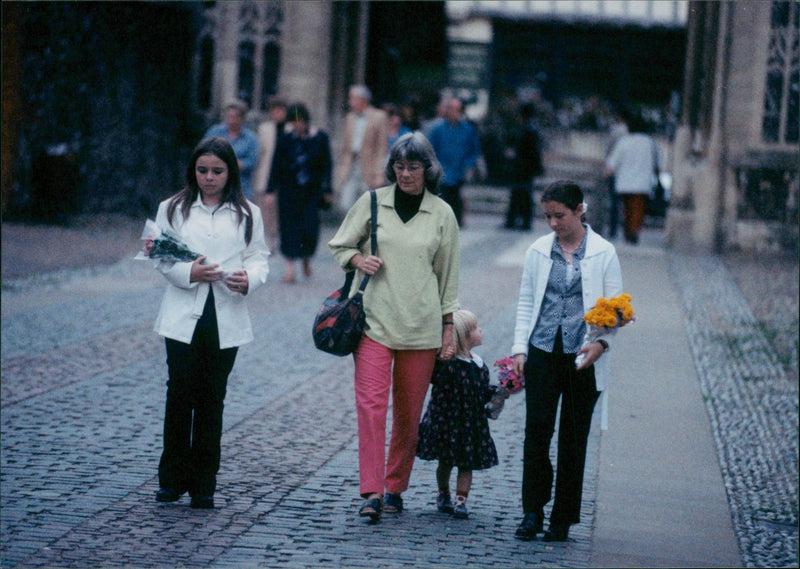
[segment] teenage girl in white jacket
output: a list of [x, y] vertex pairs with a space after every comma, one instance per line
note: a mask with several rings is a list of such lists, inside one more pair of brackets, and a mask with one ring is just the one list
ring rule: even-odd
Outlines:
[[[584, 345], [585, 323], [582, 316], [601, 298], [619, 295], [622, 291], [620, 264], [613, 245], [601, 237], [582, 221], [585, 206], [580, 188], [572, 182], [557, 182], [546, 188], [541, 201], [547, 223], [553, 232], [535, 241], [526, 253], [520, 289], [513, 348], [514, 372], [525, 377], [526, 405], [526, 431], [524, 447], [523, 494], [524, 518], [515, 535], [520, 539], [530, 540], [543, 531], [544, 506], [550, 501], [554, 475], [549, 453], [559, 399], [561, 403], [555, 500], [550, 518], [550, 528], [544, 537], [545, 541], [563, 541], [567, 539], [570, 525], [579, 522], [586, 445], [595, 402], [607, 386], [609, 337]], [[578, 353], [586, 354], [583, 362], [576, 370], [575, 359]]]
[[230, 144], [224, 138], [206, 138], [196, 147], [187, 170], [186, 185], [178, 194], [160, 204], [156, 220], [159, 227], [173, 231], [193, 250], [204, 256], [192, 262], [160, 262], [157, 268], [169, 280], [155, 326], [156, 332], [165, 337], [168, 371], [163, 453], [159, 465], [159, 489], [155, 500], [174, 503], [185, 492], [190, 492], [192, 508], [212, 508], [220, 457], [223, 405], [228, 377], [232, 369], [239, 346], [253, 340], [253, 334], [245, 302], [246, 296], [266, 281], [268, 266], [263, 224], [260, 209], [243, 197], [236, 156]]

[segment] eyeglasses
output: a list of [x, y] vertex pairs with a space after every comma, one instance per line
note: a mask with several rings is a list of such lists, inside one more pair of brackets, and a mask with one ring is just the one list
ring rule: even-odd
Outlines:
[[412, 174], [420, 173], [423, 169], [423, 165], [419, 163], [402, 164], [398, 162], [394, 162], [392, 166], [394, 171], [397, 173], [401, 173], [405, 170]]

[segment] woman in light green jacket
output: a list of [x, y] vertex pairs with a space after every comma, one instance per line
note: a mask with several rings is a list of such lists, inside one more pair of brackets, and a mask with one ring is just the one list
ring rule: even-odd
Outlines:
[[[342, 269], [372, 275], [364, 294], [366, 321], [365, 333], [354, 354], [356, 399], [359, 437], [360, 493], [365, 500], [359, 514], [377, 522], [383, 512], [398, 513], [404, 509], [401, 494], [407, 489], [415, 455], [418, 427], [437, 352], [445, 360], [455, 355], [451, 313], [458, 309], [459, 239], [457, 222], [450, 206], [436, 195], [442, 169], [429, 142], [420, 132], [400, 136], [391, 149], [385, 172], [392, 185], [377, 189], [377, 255], [370, 255], [370, 196], [364, 193], [351, 209], [328, 246]], [[385, 455], [385, 432], [390, 390], [393, 396], [393, 424], [388, 459]]]

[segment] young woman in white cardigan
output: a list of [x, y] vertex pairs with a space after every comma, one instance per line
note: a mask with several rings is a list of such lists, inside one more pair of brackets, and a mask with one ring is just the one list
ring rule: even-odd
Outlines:
[[[573, 182], [559, 181], [546, 188], [541, 200], [546, 220], [553, 232], [536, 240], [526, 252], [519, 297], [513, 347], [514, 372], [525, 377], [526, 403], [526, 427], [523, 464], [523, 520], [516, 532], [516, 538], [530, 540], [543, 531], [544, 506], [551, 500], [554, 475], [549, 453], [559, 399], [561, 399], [555, 498], [545, 541], [566, 541], [571, 524], [579, 522], [586, 447], [594, 407], [600, 394], [607, 387], [609, 337], [584, 345], [584, 314], [593, 307], [598, 298], [616, 296], [622, 292], [621, 270], [614, 246], [594, 232], [582, 219], [586, 207], [581, 189]], [[576, 369], [575, 358], [580, 353], [586, 354], [584, 360]]]
[[246, 304], [246, 296], [267, 280], [268, 254], [260, 209], [243, 196], [236, 156], [229, 142], [222, 138], [206, 138], [196, 147], [187, 170], [185, 188], [159, 205], [156, 223], [163, 229], [172, 231], [194, 251], [204, 256], [192, 262], [161, 262], [156, 266], [168, 282], [154, 330], [165, 337], [168, 372], [163, 451], [159, 466], [159, 488], [155, 499], [160, 502], [175, 502], [188, 490], [193, 508], [213, 508], [217, 472], [219, 468], [223, 405], [227, 383], [239, 346], [252, 341], [253, 335]]

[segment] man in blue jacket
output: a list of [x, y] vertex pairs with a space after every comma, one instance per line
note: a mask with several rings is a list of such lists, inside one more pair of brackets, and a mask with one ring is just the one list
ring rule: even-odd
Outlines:
[[441, 184], [441, 195], [451, 206], [456, 216], [459, 226], [462, 226], [463, 204], [460, 194], [460, 189], [464, 182], [468, 170], [474, 166], [481, 153], [480, 143], [476, 129], [470, 122], [463, 117], [463, 102], [454, 96], [448, 102], [445, 119], [434, 127], [430, 134], [430, 141], [439, 160], [444, 170], [444, 178]]

